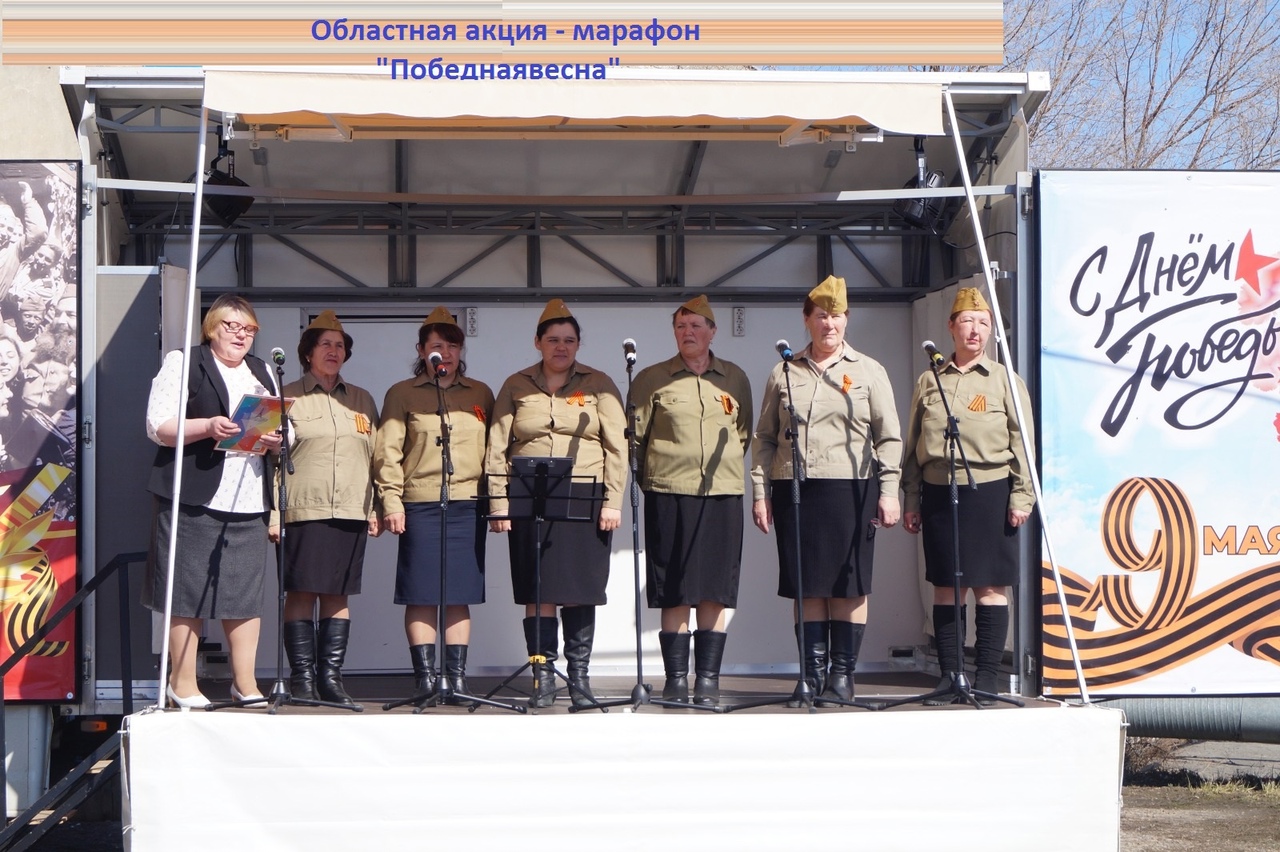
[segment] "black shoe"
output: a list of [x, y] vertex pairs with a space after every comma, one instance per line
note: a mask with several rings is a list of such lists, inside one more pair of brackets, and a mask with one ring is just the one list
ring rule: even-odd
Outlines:
[[315, 689], [316, 679], [316, 631], [314, 623], [308, 620], [286, 622], [283, 627], [286, 652], [291, 670], [290, 685], [290, 695], [295, 699], [313, 701], [318, 699]]
[[435, 644], [410, 645], [410, 652], [414, 675], [414, 696], [428, 696], [436, 692], [435, 651]]
[[665, 681], [662, 694], [663, 700], [680, 703], [689, 703], [688, 675], [691, 634], [687, 633], [659, 631], [659, 639], [665, 673]]
[[923, 704], [926, 706], [944, 706], [952, 704], [955, 700], [956, 696], [953, 690], [953, 679], [950, 673], [944, 672], [941, 676], [935, 688], [934, 692], [944, 692], [946, 693], [924, 700]]
[[527, 649], [530, 657], [541, 656], [545, 662], [532, 662], [532, 687], [528, 705], [536, 708], [549, 707], [554, 704], [557, 689], [555, 681], [554, 665], [558, 652], [558, 620], [555, 616], [525, 617], [523, 623]]
[[564, 656], [567, 662], [567, 673], [570, 686], [569, 693], [574, 708], [583, 709], [594, 707], [598, 704], [591, 690], [588, 672], [594, 639], [596, 611], [595, 606], [572, 606], [562, 608], [561, 613], [564, 637]]
[[351, 624], [349, 619], [328, 618], [319, 620], [317, 627], [317, 670], [316, 691], [321, 700], [345, 706], [356, 706], [357, 702], [345, 691], [341, 676], [341, 670], [348, 644]]
[[717, 706], [720, 700], [719, 677], [727, 635], [724, 631], [698, 630], [694, 634], [695, 672], [696, 676], [693, 703], [704, 706]]
[[468, 646], [464, 644], [446, 644], [445, 651], [444, 675], [447, 680], [451, 695], [449, 703], [455, 703], [452, 696], [459, 694], [466, 695], [470, 694], [465, 678], [465, 670], [468, 652]]
[[975, 673], [973, 688], [974, 693], [986, 693], [986, 695], [979, 695], [975, 694], [975, 698], [980, 706], [993, 706], [997, 700], [993, 696], [1000, 694], [998, 675], [994, 672], [981, 671]]

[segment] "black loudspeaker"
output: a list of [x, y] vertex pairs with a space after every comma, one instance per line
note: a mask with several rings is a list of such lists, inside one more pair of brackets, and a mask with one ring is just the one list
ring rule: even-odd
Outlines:
[[[934, 230], [941, 212], [944, 199], [936, 197], [929, 198], [901, 199], [894, 202], [893, 211], [910, 224], [930, 231]], [[923, 187], [915, 176], [904, 184], [904, 189], [913, 189], [917, 188], [936, 189], [943, 186], [944, 176], [940, 170], [933, 170], [925, 176]]]
[[[253, 198], [245, 196], [218, 195], [206, 194], [204, 197], [206, 208], [224, 227], [229, 227], [253, 205]], [[229, 186], [248, 187], [247, 183], [231, 174], [217, 169], [212, 169], [207, 173], [205, 184], [211, 186]]]

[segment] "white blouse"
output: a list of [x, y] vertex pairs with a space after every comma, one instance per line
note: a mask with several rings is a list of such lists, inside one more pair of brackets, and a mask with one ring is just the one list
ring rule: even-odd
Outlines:
[[[250, 514], [264, 511], [262, 479], [264, 472], [263, 458], [257, 454], [226, 451], [218, 490], [204, 507], [217, 511]], [[161, 368], [152, 383], [146, 417], [147, 435], [153, 441], [162, 444], [158, 434], [160, 426], [178, 416], [184, 409], [179, 399], [183, 353], [175, 350], [166, 355]], [[264, 388], [245, 362], [230, 368], [214, 358], [234, 408], [243, 395], [275, 393], [274, 381], [271, 388]]]

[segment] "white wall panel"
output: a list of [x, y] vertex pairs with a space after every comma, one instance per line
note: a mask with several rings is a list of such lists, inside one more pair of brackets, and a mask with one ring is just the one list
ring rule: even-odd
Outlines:
[[[740, 601], [729, 628], [726, 672], [793, 670], [796, 660], [789, 602], [776, 596], [777, 562], [774, 534], [766, 536], [750, 525], [748, 496]], [[889, 648], [923, 642], [914, 539], [897, 528], [881, 532], [877, 542], [876, 577], [862, 665], [884, 666]], [[379, 402], [391, 384], [409, 376], [418, 324], [445, 291], [436, 291], [417, 304], [338, 312], [356, 344], [343, 376], [371, 391]], [[370, 543], [366, 564], [364, 594], [352, 599], [353, 639], [347, 662], [348, 671], [404, 670], [409, 666], [400, 607], [391, 604], [396, 542], [386, 535]], [[638, 342], [639, 369], [675, 354], [669, 318], [676, 305], [572, 304], [584, 330], [580, 361], [607, 371], [626, 394], [626, 376], [620, 341], [630, 336]], [[488, 536], [488, 602], [473, 609], [472, 669], [481, 673], [513, 669], [524, 661], [521, 608], [512, 604], [506, 537]], [[478, 336], [467, 339], [468, 374], [489, 384], [496, 392], [508, 375], [538, 359], [531, 341], [542, 301], [525, 304], [478, 305]], [[743, 367], [752, 381], [756, 413], [765, 380], [776, 359], [773, 342], [783, 336], [799, 347], [805, 340], [799, 299], [793, 304], [745, 305], [746, 337], [732, 337], [731, 304], [712, 301], [720, 324], [713, 351]], [[593, 669], [601, 673], [634, 671], [633, 560], [630, 505], [626, 505], [620, 532], [615, 533], [608, 606], [601, 608]], [[848, 332], [849, 343], [885, 364], [898, 397], [899, 412], [904, 417], [914, 374], [909, 306], [854, 306]], [[303, 319], [330, 305], [295, 307], [259, 306], [263, 330], [256, 343], [259, 353], [278, 345], [291, 355], [286, 381], [297, 377], [294, 352]], [[645, 672], [661, 672], [657, 646], [658, 612], [644, 609]], [[275, 636], [274, 583], [268, 583], [264, 636]], [[443, 303], [453, 310], [469, 306], [465, 293]], [[259, 655], [264, 668], [271, 665], [271, 654]]]

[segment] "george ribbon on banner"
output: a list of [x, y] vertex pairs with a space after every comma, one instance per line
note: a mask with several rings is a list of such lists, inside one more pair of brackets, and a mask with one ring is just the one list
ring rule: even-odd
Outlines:
[[[0, 516], [0, 611], [3, 615], [6, 638], [11, 649], [20, 648], [45, 624], [53, 610], [59, 587], [47, 553], [38, 545], [48, 537], [54, 511], [35, 514], [71, 474], [71, 470], [61, 465], [48, 464]], [[70, 642], [43, 640], [32, 650], [31, 656], [55, 657], [67, 652]]]
[[[1089, 688], [1109, 688], [1134, 683], [1176, 668], [1226, 644], [1251, 657], [1280, 665], [1280, 564], [1265, 565], [1242, 573], [1197, 595], [1193, 593], [1199, 558], [1195, 516], [1187, 496], [1171, 481], [1158, 478], [1131, 478], [1112, 491], [1102, 515], [1103, 548], [1115, 566], [1131, 573], [1160, 572], [1158, 587], [1146, 608], [1134, 593], [1130, 575], [1104, 574], [1093, 583], [1070, 571], [1059, 569], [1083, 670]], [[1042, 567], [1045, 690], [1075, 691], [1078, 687], [1052, 573], [1047, 564]], [[1133, 520], [1138, 501], [1146, 495], [1154, 501], [1160, 525], [1145, 548], [1134, 539]], [[1104, 610], [1120, 627], [1096, 631], [1099, 613]]]

